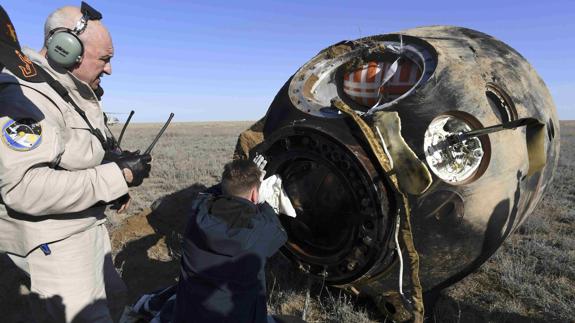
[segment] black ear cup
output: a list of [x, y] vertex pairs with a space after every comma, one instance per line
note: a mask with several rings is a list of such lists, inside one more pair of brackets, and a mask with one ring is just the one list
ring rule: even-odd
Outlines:
[[60, 66], [67, 68], [72, 66], [80, 62], [84, 50], [83, 43], [73, 31], [65, 28], [57, 29], [52, 32], [46, 43], [47, 53], [48, 57], [54, 62]]

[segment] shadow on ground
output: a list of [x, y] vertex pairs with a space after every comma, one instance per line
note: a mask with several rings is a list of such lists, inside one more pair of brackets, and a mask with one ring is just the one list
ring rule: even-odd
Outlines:
[[113, 250], [117, 252], [114, 262], [128, 288], [128, 302], [133, 302], [137, 297], [175, 283], [179, 274], [179, 264], [181, 241], [181, 237], [184, 230], [187, 218], [187, 207], [197, 194], [207, 188], [203, 185], [195, 184], [187, 188], [159, 199], [152, 204], [151, 208], [129, 218], [124, 223], [113, 230], [111, 236]]
[[[195, 184], [187, 188], [166, 196], [153, 203], [151, 209], [129, 218], [121, 225], [112, 231], [112, 245], [116, 252], [115, 263], [129, 289], [128, 297], [130, 302], [134, 302], [139, 296], [168, 286], [175, 283], [179, 275], [179, 263], [182, 234], [187, 220], [188, 207], [195, 196], [206, 189], [205, 185]], [[284, 314], [301, 315], [303, 310], [300, 305], [284, 306], [280, 303], [288, 301], [294, 295], [304, 295], [308, 285], [307, 278], [282, 256], [276, 255], [270, 260], [267, 272], [269, 303], [273, 310]], [[428, 322], [529, 322], [536, 323], [545, 322], [512, 313], [496, 312], [488, 312], [479, 306], [457, 301], [446, 295], [440, 295], [434, 310], [435, 317], [429, 317]], [[367, 311], [371, 320], [384, 321], [386, 317], [381, 315], [371, 301], [348, 295], [344, 297], [338, 289], [328, 288], [319, 281], [312, 281], [310, 297], [325, 307], [331, 306], [326, 304], [337, 302], [337, 298], [346, 297], [359, 308]], [[324, 309], [325, 314], [330, 315], [329, 310]]]
[[[166, 196], [153, 203], [150, 209], [129, 218], [122, 224], [111, 230], [111, 237], [113, 249], [116, 254], [115, 263], [129, 289], [128, 296], [129, 303], [135, 301], [140, 295], [151, 292], [175, 283], [179, 274], [179, 265], [181, 237], [187, 221], [188, 207], [195, 196], [206, 189], [205, 185], [195, 184], [187, 188]], [[303, 309], [301, 301], [286, 306], [285, 303], [297, 296], [302, 299], [308, 284], [306, 276], [300, 272], [283, 257], [277, 254], [270, 260], [267, 273], [269, 302], [274, 312], [301, 316]], [[28, 308], [29, 288], [29, 279], [14, 266], [7, 257], [0, 255], [0, 313], [2, 313], [2, 322], [31, 322], [30, 312]], [[435, 316], [426, 321], [431, 322], [516, 322], [533, 323], [550, 322], [503, 312], [488, 312], [484, 308], [469, 303], [459, 302], [449, 296], [443, 295], [438, 299], [434, 312]], [[348, 311], [362, 310], [367, 311], [370, 320], [385, 321], [385, 317], [378, 313], [375, 306], [368, 300], [348, 295], [335, 288], [328, 288], [319, 281], [312, 281], [310, 297], [320, 305], [322, 321], [333, 322], [347, 322], [345, 313], [335, 313], [343, 298], [352, 304]]]

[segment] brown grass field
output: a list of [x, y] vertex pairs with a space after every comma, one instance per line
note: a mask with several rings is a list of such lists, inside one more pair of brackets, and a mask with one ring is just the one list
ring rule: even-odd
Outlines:
[[[575, 310], [575, 121], [561, 122], [561, 155], [555, 178], [535, 212], [504, 244], [489, 261], [474, 273], [455, 285], [444, 291], [428, 322], [574, 322]], [[128, 286], [130, 302], [144, 292], [149, 292], [175, 282], [178, 276], [181, 232], [185, 224], [186, 206], [196, 192], [217, 182], [224, 164], [230, 160], [238, 134], [252, 122], [214, 122], [210, 123], [173, 123], [153, 151], [153, 164], [151, 176], [143, 185], [132, 190], [132, 204], [128, 214], [120, 215], [111, 210], [108, 215], [116, 266]], [[268, 305], [270, 312], [302, 316], [308, 287], [311, 295], [305, 318], [310, 322], [380, 322], [389, 321], [377, 311], [370, 301], [357, 298], [334, 288], [327, 288], [319, 281], [311, 281], [278, 254], [270, 261], [267, 272], [268, 290]], [[26, 322], [22, 297], [13, 299], [6, 295], [25, 294], [26, 288], [20, 286], [23, 278], [15, 275], [13, 270], [0, 262], [0, 309], [5, 315], [1, 322]], [[129, 127], [124, 140], [124, 149], [145, 149], [161, 126], [160, 124], [134, 124]], [[116, 125], [112, 130], [119, 133], [121, 126]]]

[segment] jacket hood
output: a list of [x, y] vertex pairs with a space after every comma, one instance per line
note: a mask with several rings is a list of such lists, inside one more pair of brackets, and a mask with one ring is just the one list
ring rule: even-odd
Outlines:
[[257, 230], [253, 230], [254, 226], [254, 221], [258, 221], [257, 215], [260, 211], [258, 206], [245, 199], [226, 195], [207, 198], [198, 206], [196, 221], [198, 233], [195, 238], [197, 244], [204, 250], [213, 252], [220, 255], [235, 256], [250, 248], [257, 239]]

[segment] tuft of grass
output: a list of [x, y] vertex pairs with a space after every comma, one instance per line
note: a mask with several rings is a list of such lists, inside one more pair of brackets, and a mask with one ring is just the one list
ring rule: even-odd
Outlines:
[[305, 313], [305, 321], [310, 322], [346, 322], [365, 323], [378, 322], [379, 314], [372, 309], [362, 306], [357, 297], [349, 294], [342, 290], [326, 286], [325, 282], [311, 278], [296, 268], [286, 259], [278, 254], [270, 259], [267, 269], [267, 283], [268, 311], [272, 314], [278, 314], [298, 316], [303, 318]]

